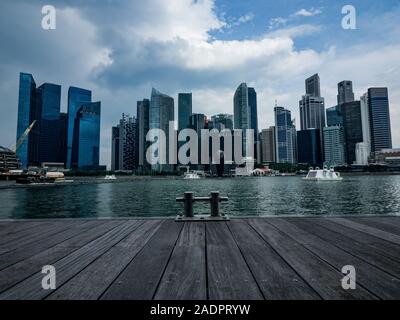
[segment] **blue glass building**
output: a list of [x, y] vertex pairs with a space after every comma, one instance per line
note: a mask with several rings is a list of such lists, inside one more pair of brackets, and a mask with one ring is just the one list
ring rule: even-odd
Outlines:
[[178, 96], [178, 130], [180, 131], [184, 129], [189, 128], [189, 123], [190, 119], [189, 119], [192, 113], [192, 93], [179, 93]]
[[320, 139], [321, 135], [319, 129], [308, 129], [306, 130], [297, 131], [298, 160], [298, 162], [302, 164], [306, 164], [315, 167], [322, 167], [321, 148], [321, 141]]
[[254, 88], [249, 87], [248, 90], [248, 101], [250, 109], [250, 129], [254, 129], [254, 143], [255, 143], [259, 140], [258, 129], [258, 125], [257, 104], [257, 94]]
[[75, 121], [77, 117], [77, 114], [83, 104], [92, 102], [92, 96], [91, 91], [85, 89], [74, 87], [70, 87], [68, 91], [68, 125], [67, 148], [67, 161], [66, 168], [72, 168], [72, 152], [74, 136], [75, 128]]
[[82, 104], [76, 113], [76, 117], [74, 120], [74, 129], [72, 151], [72, 160], [71, 165], [73, 168], [88, 169], [99, 167], [100, 134], [100, 126], [101, 104], [100, 102], [90, 103]]
[[[18, 112], [16, 141], [18, 141], [26, 129], [30, 126], [32, 117], [31, 116], [32, 111], [36, 108], [36, 84], [31, 74], [24, 73], [20, 73], [19, 84]], [[29, 136], [20, 146], [17, 151], [17, 154], [21, 162], [22, 167], [25, 168], [28, 166], [29, 162]]]
[[360, 101], [355, 101], [351, 102], [345, 103], [340, 106], [340, 111], [342, 115], [343, 119], [343, 125], [345, 132], [346, 156], [346, 161], [348, 165], [352, 165], [356, 160], [356, 145], [361, 142], [363, 142], [362, 119], [361, 116], [361, 106]]
[[276, 163], [290, 163], [292, 164], [296, 162], [296, 130], [293, 122], [291, 118], [291, 112], [282, 107], [277, 106], [274, 108], [275, 116], [275, 128], [276, 132], [275, 136], [276, 142], [275, 144], [276, 148]]
[[342, 126], [343, 124], [343, 117], [340, 110], [340, 106], [339, 105], [327, 109], [326, 111], [327, 121], [327, 126]]
[[371, 151], [375, 152], [379, 151], [383, 149], [392, 149], [392, 143], [391, 128], [389, 107], [388, 88], [369, 88], [368, 91], [368, 106], [370, 127], [371, 141]]
[[[36, 128], [39, 132], [37, 139], [37, 152], [33, 161], [36, 165], [40, 165], [45, 162], [60, 163], [64, 160], [62, 153], [60, 142], [61, 141], [62, 127], [60, 115], [61, 89], [60, 85], [46, 83], [37, 88], [37, 111], [41, 114], [37, 114], [38, 124]], [[32, 133], [36, 133], [34, 129]]]

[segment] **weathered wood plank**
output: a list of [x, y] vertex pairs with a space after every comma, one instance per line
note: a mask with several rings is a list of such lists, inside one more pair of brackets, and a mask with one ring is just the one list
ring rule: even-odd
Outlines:
[[[129, 221], [106, 233], [101, 237], [87, 244], [54, 264], [57, 274], [57, 286], [60, 287], [62, 285], [104, 253], [127, 236], [140, 225], [144, 222], [142, 221]], [[44, 290], [41, 286], [41, 281], [43, 276], [41, 273], [37, 273], [13, 287], [0, 294], [0, 299], [8, 300], [10, 299], [14, 300], [17, 299], [34, 300], [43, 299], [48, 296], [51, 292]]]
[[374, 228], [391, 233], [395, 234], [400, 236], [400, 217], [376, 217], [372, 218], [366, 217], [362, 217], [358, 218], [346, 218], [354, 222], [367, 225]]
[[106, 300], [114, 300], [118, 299], [129, 300], [151, 300], [154, 296], [176, 242], [182, 229], [183, 225], [167, 219], [161, 226], [156, 233], [136, 257], [131, 262], [100, 298]]
[[[356, 282], [363, 287], [381, 299], [400, 299], [400, 279], [392, 276], [368, 263], [358, 257], [348, 253], [337, 247], [337, 241], [336, 237], [330, 238], [324, 230], [316, 230], [318, 226], [312, 225], [303, 222], [298, 219], [270, 219], [267, 221], [281, 231], [300, 243], [319, 257], [334, 267], [340, 272], [344, 266], [351, 265], [355, 267], [356, 271]], [[352, 243], [347, 243], [350, 252], [354, 251], [351, 247]], [[368, 252], [364, 252], [363, 256], [368, 255]]]
[[59, 289], [53, 292], [47, 299], [55, 300], [59, 299], [66, 300], [97, 300], [101, 295], [116, 278], [128, 264], [140, 251], [159, 228], [161, 224], [161, 220], [150, 220], [145, 222], [135, 230], [126, 238], [117, 244], [69, 281]]
[[219, 222], [210, 222], [206, 224], [206, 231], [207, 269], [208, 281], [209, 299], [214, 300], [222, 300], [226, 299], [233, 300], [241, 299], [248, 300], [260, 300], [264, 298], [243, 257], [233, 238], [233, 237], [226, 224]]
[[400, 246], [400, 236], [384, 231], [355, 222], [348, 220], [350, 219], [340, 218], [325, 218], [338, 224], [340, 224], [349, 227], [355, 230], [363, 232], [368, 234], [396, 244]]
[[52, 265], [60, 259], [77, 250], [88, 243], [103, 235], [112, 229], [123, 223], [123, 221], [115, 220], [111, 221], [105, 221], [97, 226], [91, 228], [89, 233], [84, 231], [73, 237], [31, 257], [25, 260], [19, 262], [7, 268], [0, 271], [0, 292], [2, 292], [37, 272], [40, 272], [41, 268], [46, 265]]
[[207, 300], [206, 266], [205, 247], [205, 224], [201, 222], [198, 223], [185, 223], [183, 229], [174, 249], [172, 255], [155, 296], [155, 300]]
[[[383, 262], [388, 259], [392, 261], [389, 265], [394, 262], [400, 263], [400, 252], [399, 254], [400, 247], [393, 243], [383, 240], [380, 238], [371, 235], [334, 222], [326, 219], [315, 219], [311, 218], [306, 222], [312, 225], [318, 225], [337, 234], [337, 241], [341, 242], [346, 241], [355, 245], [365, 250], [370, 250], [373, 254], [385, 257], [386, 259], [381, 261]], [[320, 231], [323, 233], [328, 232], [325, 230]], [[379, 261], [376, 262], [379, 263], [380, 258], [375, 258]]]
[[355, 290], [347, 291], [342, 288], [341, 281], [343, 274], [321, 259], [296, 241], [286, 235], [271, 225], [266, 220], [258, 219], [250, 219], [249, 223], [262, 237], [267, 243], [271, 245], [288, 264], [292, 266], [301, 277], [324, 299], [336, 300], [341, 299], [375, 299], [375, 297], [362, 288]]
[[93, 227], [102, 223], [103, 222], [97, 221], [82, 221], [82, 223], [72, 225], [67, 228], [58, 228], [52, 229], [51, 233], [44, 233], [41, 235], [46, 235], [48, 236], [36, 239], [36, 241], [25, 243], [23, 243], [15, 249], [4, 254], [0, 255], [0, 270], [8, 267], [22, 260], [26, 259], [43, 251], [80, 233], [80, 232], [89, 230]]
[[265, 242], [260, 237], [244, 220], [234, 220], [227, 224], [232, 232], [235, 239], [264, 296], [268, 300], [293, 300], [320, 299], [320, 297], [293, 269]]

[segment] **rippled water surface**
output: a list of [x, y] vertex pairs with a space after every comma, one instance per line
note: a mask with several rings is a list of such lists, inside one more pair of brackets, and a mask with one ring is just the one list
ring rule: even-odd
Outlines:
[[[0, 218], [43, 218], [84, 217], [175, 216], [182, 208], [182, 204], [176, 203], [175, 198], [182, 195], [184, 191], [194, 191], [196, 196], [206, 196], [212, 191], [220, 191], [222, 195], [229, 197], [229, 202], [222, 204], [222, 212], [234, 216], [252, 216], [294, 214], [298, 215], [311, 214], [400, 214], [400, 176], [359, 176], [346, 178], [341, 182], [314, 182], [304, 181], [299, 177], [228, 178], [218, 179], [184, 180], [180, 178], [122, 178], [114, 182], [105, 182], [99, 179], [77, 180], [74, 184], [54, 187], [13, 187], [0, 183]], [[209, 213], [209, 204], [199, 203], [195, 205], [195, 213]]]

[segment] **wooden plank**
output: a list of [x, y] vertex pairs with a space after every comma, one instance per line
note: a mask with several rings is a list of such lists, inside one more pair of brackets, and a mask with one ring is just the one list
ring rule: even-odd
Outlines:
[[[361, 248], [368, 249], [377, 254], [400, 264], [400, 255], [399, 253], [400, 247], [394, 243], [388, 242], [379, 238], [343, 225], [334, 222], [327, 219], [318, 219], [310, 218], [308, 222], [313, 225], [316, 224], [320, 226], [333, 232], [337, 233], [337, 237], [338, 241], [346, 241], [355, 245], [357, 245]], [[381, 260], [378, 257], [377, 260]]]
[[41, 268], [46, 265], [53, 265], [55, 262], [80, 248], [88, 243], [105, 234], [105, 233], [123, 223], [123, 221], [105, 221], [97, 226], [91, 228], [89, 232], [82, 232], [75, 236], [59, 244], [29, 258], [0, 271], [0, 292], [2, 292], [37, 272], [40, 272]]
[[145, 245], [158, 229], [161, 224], [161, 220], [150, 220], [145, 222], [130, 235], [112, 248], [57, 290], [52, 293], [47, 299], [55, 300], [59, 299], [66, 300], [97, 300], [101, 295]]
[[51, 234], [43, 233], [49, 236], [43, 238], [39, 238], [33, 242], [29, 242], [20, 246], [14, 250], [8, 252], [0, 255], [0, 271], [22, 260], [26, 259], [62, 242], [82, 232], [82, 231], [86, 231], [93, 227], [102, 223], [101, 221], [82, 221], [81, 223], [65, 228], [60, 227], [60, 229], [52, 229]]
[[[364, 288], [378, 297], [382, 299], [400, 299], [400, 279], [392, 276], [368, 263], [363, 258], [368, 255], [368, 251], [356, 256], [340, 249], [337, 246], [336, 237], [330, 239], [325, 230], [321, 230], [315, 226], [306, 221], [298, 219], [269, 219], [268, 222], [292, 238], [300, 243], [319, 257], [334, 267], [340, 272], [344, 266], [351, 265], [355, 267], [356, 271], [356, 282]], [[349, 247], [350, 252], [354, 251]]]
[[367, 217], [363, 217], [359, 218], [346, 218], [354, 222], [367, 225], [374, 228], [391, 233], [395, 234], [400, 236], [400, 217], [375, 217], [371, 218]]
[[176, 244], [170, 260], [168, 264], [155, 296], [155, 300], [207, 300], [206, 264], [205, 247], [205, 225], [202, 221], [198, 223], [185, 223], [184, 227]]
[[274, 248], [274, 249], [314, 290], [324, 299], [334, 300], [343, 299], [349, 300], [354, 299], [375, 299], [375, 297], [362, 288], [355, 290], [344, 290], [341, 285], [341, 281], [343, 274], [321, 259], [296, 241], [286, 235], [268, 223], [267, 220], [257, 219], [252, 219], [248, 221], [253, 228], [257, 231], [266, 242]]
[[[144, 222], [136, 220], [134, 221], [129, 221], [113, 229], [97, 239], [91, 242], [62, 259], [56, 262], [53, 266], [55, 267], [57, 274], [57, 287], [61, 286], [100, 256], [131, 233], [134, 230]], [[51, 292], [44, 290], [41, 286], [41, 281], [43, 277], [42, 273], [37, 273], [14, 286], [1, 294], [0, 295], [0, 300], [36, 300], [46, 298]]]
[[49, 221], [41, 221], [30, 220], [28, 221], [17, 221], [5, 222], [1, 222], [0, 227], [0, 244], [5, 238], [5, 237], [28, 229], [37, 227], [37, 226], [49, 223]]
[[242, 220], [232, 220], [228, 225], [247, 263], [266, 299], [269, 300], [293, 300], [320, 299], [320, 296], [292, 269], [247, 223]]
[[106, 300], [151, 300], [156, 292], [159, 283], [171, 255], [173, 249], [183, 226], [183, 223], [177, 223], [171, 220], [167, 220], [161, 226], [156, 233], [136, 257], [131, 262], [100, 298]]
[[37, 238], [42, 236], [42, 233], [47, 233], [55, 228], [65, 228], [71, 226], [74, 222], [70, 220], [67, 224], [63, 221], [49, 221], [45, 223], [40, 223], [36, 225], [32, 228], [27, 228], [17, 232], [11, 232], [1, 237], [0, 242], [0, 248], [7, 249], [11, 250], [16, 247], [21, 243], [26, 243], [30, 241], [34, 241]]
[[206, 225], [206, 238], [208, 287], [210, 300], [260, 300], [264, 298], [243, 257], [233, 238], [233, 237], [226, 224], [222, 222], [208, 222]]
[[339, 224], [349, 227], [355, 230], [360, 231], [373, 236], [376, 237], [380, 238], [386, 241], [394, 243], [398, 245], [400, 245], [400, 236], [384, 231], [358, 223], [348, 220], [350, 219], [340, 218], [327, 218], [327, 219], [336, 223]]

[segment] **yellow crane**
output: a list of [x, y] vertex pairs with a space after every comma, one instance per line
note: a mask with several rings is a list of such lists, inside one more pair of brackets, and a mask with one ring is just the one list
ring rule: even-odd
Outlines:
[[23, 143], [36, 123], [36, 120], [34, 120], [31, 124], [24, 132], [19, 138], [14, 146], [10, 148], [12, 151], [16, 153], [19, 148]]

